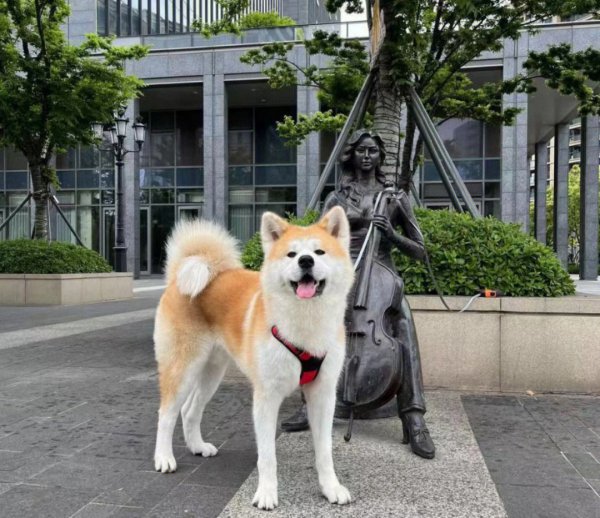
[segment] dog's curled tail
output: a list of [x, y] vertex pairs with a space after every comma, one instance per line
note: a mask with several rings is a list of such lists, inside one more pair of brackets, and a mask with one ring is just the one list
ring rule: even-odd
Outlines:
[[175, 282], [180, 293], [194, 297], [198, 295], [219, 273], [231, 269], [242, 268], [237, 240], [230, 235], [222, 226], [206, 220], [181, 220], [175, 227], [167, 242], [166, 280], [168, 284]]

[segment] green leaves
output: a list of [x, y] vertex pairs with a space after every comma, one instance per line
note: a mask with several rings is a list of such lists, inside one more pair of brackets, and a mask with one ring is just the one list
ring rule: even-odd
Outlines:
[[[550, 249], [523, 233], [518, 225], [504, 223], [491, 217], [475, 220], [468, 215], [451, 212], [416, 209], [416, 213], [422, 232], [435, 276], [442, 292], [447, 295], [473, 295], [481, 288], [497, 289], [509, 296], [542, 296], [547, 297], [574, 294], [574, 286], [568, 274]], [[404, 278], [407, 294], [435, 294], [435, 288], [425, 265], [414, 261], [394, 251], [394, 262]]]
[[112, 271], [110, 265], [95, 251], [71, 244], [58, 242], [48, 242], [40, 240], [28, 240], [23, 239], [0, 242], [0, 273], [27, 273], [50, 274], [89, 273], [103, 273]]
[[548, 86], [559, 91], [562, 95], [572, 95], [576, 97], [579, 103], [578, 109], [581, 114], [600, 114], [600, 97], [589, 85], [589, 81], [598, 82], [600, 78], [600, 51], [592, 48], [577, 52], [573, 52], [570, 44], [561, 44], [549, 47], [546, 52], [531, 52], [524, 66], [530, 74], [538, 74], [544, 77]]

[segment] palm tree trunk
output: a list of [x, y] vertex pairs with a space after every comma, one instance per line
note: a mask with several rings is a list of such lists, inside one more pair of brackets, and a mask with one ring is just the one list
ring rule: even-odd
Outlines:
[[399, 166], [400, 154], [400, 143], [402, 99], [392, 79], [389, 56], [384, 46], [378, 60], [378, 74], [374, 93], [375, 97], [374, 114], [374, 130], [382, 139], [386, 148], [386, 158], [382, 168], [388, 180], [395, 182]]

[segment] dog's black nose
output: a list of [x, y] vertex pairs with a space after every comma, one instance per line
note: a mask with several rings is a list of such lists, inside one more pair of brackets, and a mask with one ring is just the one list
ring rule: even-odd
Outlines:
[[309, 255], [303, 255], [298, 259], [298, 263], [301, 268], [304, 269], [309, 269], [313, 267], [315, 263], [313, 257]]

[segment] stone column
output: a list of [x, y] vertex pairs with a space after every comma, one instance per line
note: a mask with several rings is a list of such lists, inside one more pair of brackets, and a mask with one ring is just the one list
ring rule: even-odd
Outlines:
[[[306, 206], [312, 195], [318, 182], [320, 174], [320, 135], [314, 131], [307, 138], [297, 149], [297, 214], [300, 216], [304, 214]], [[297, 86], [297, 113], [309, 115], [318, 111], [320, 107], [317, 95], [317, 89], [313, 87], [301, 86]]]
[[227, 138], [227, 107], [224, 74], [204, 75], [203, 92], [203, 113], [204, 123], [203, 127], [204, 141], [204, 206], [203, 213], [204, 217], [217, 221], [227, 226], [228, 222], [228, 195]]
[[599, 157], [600, 153], [599, 144], [599, 116], [588, 116], [582, 118], [581, 128], [582, 132], [581, 140], [582, 144], [581, 164], [580, 203], [580, 220], [581, 224], [580, 241], [580, 280], [596, 280], [598, 275], [598, 192]]
[[535, 148], [535, 192], [534, 215], [534, 220], [535, 238], [543, 244], [547, 243], [546, 205], [546, 194], [548, 174], [548, 153], [547, 142], [537, 142]]
[[[124, 227], [125, 241], [127, 248], [127, 272], [133, 272], [135, 278], [139, 278], [140, 274], [140, 223], [139, 200], [140, 185], [139, 176], [139, 153], [131, 153], [125, 156], [125, 164], [123, 170]], [[137, 149], [134, 139], [132, 125], [136, 120], [139, 115], [139, 100], [133, 100], [128, 103], [125, 116], [129, 121], [125, 142], [126, 148], [132, 150]]]
[[[529, 185], [530, 174], [527, 147], [528, 130], [527, 126], [528, 96], [522, 93], [503, 95], [503, 108], [517, 108], [521, 109], [513, 126], [504, 126], [502, 130], [502, 172], [501, 181], [502, 191], [501, 212], [502, 220], [520, 223], [524, 231], [527, 231], [529, 224], [529, 206], [530, 202]], [[528, 34], [522, 34], [518, 41], [505, 40], [503, 63], [503, 80], [512, 78], [523, 70], [523, 62], [527, 59], [528, 51]]]
[[562, 265], [566, 268], [568, 263], [568, 185], [569, 163], [569, 123], [563, 123], [555, 126], [554, 155], [554, 196], [553, 231], [554, 243], [553, 247]]

